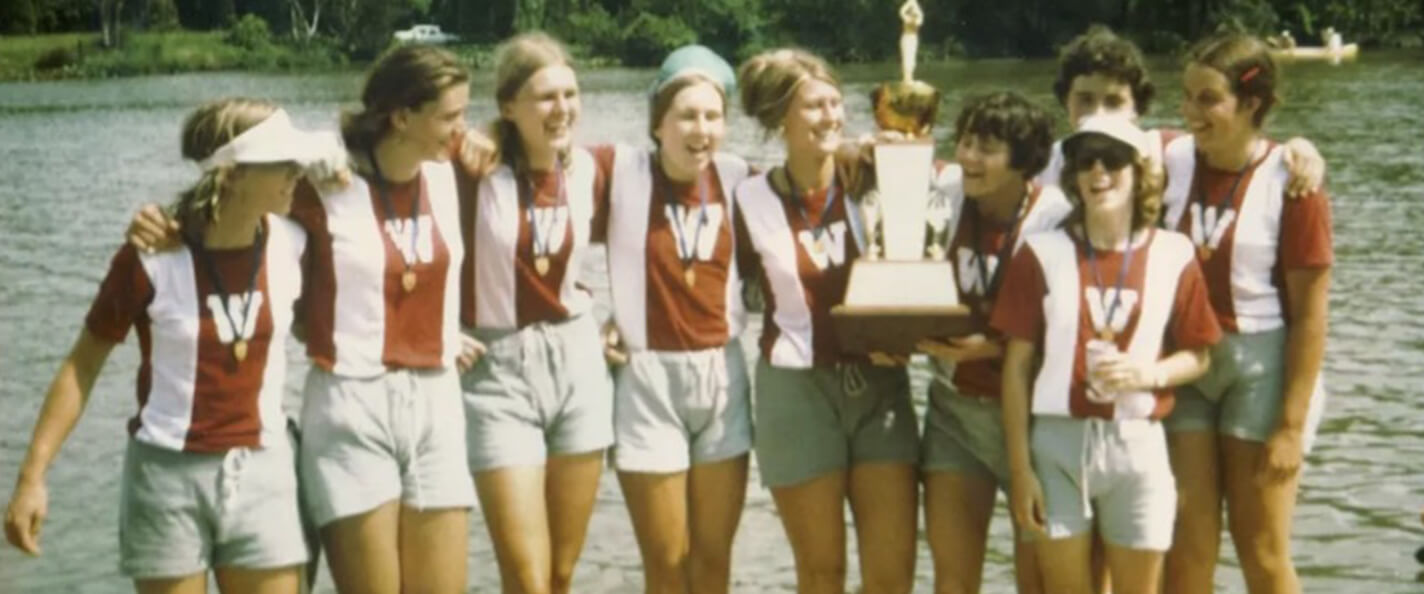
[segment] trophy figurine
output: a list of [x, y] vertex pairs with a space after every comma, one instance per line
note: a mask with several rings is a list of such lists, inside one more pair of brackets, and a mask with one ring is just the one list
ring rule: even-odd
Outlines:
[[915, 343], [924, 338], [964, 335], [973, 332], [968, 309], [959, 303], [952, 265], [934, 242], [926, 243], [935, 142], [930, 133], [940, 105], [940, 92], [927, 83], [914, 79], [919, 26], [923, 23], [923, 11], [916, 0], [907, 0], [899, 9], [903, 26], [900, 38], [901, 80], [879, 84], [871, 96], [876, 121], [882, 132], [874, 148], [876, 187], [863, 198], [860, 207], [868, 241], [863, 257], [852, 265], [844, 303], [832, 309], [840, 345], [846, 352], [900, 354], [913, 353]]

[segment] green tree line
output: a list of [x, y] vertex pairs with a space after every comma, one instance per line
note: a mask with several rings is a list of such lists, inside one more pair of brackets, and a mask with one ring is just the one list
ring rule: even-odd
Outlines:
[[[520, 31], [539, 29], [555, 32], [582, 53], [636, 65], [654, 64], [667, 49], [696, 40], [738, 59], [765, 47], [789, 44], [810, 48], [838, 60], [873, 60], [891, 57], [899, 24], [895, 13], [899, 0], [0, 0], [0, 34], [100, 31], [104, 45], [121, 44], [125, 32], [181, 29], [202, 30], [227, 29], [249, 15], [263, 20], [276, 38], [295, 43], [324, 43], [356, 59], [371, 57], [390, 43], [392, 31], [416, 23], [435, 23], [473, 43], [492, 43]], [[1348, 40], [1368, 45], [1419, 47], [1424, 29], [1424, 0], [1005, 0], [921, 0], [927, 15], [920, 50], [931, 56], [1044, 56], [1092, 23], [1102, 23], [1137, 39], [1149, 51], [1172, 51], [1191, 39], [1223, 26], [1265, 35], [1289, 29], [1301, 43], [1315, 43], [1324, 27], [1333, 27]]]

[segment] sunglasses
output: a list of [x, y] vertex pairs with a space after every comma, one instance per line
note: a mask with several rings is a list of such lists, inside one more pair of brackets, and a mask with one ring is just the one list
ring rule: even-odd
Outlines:
[[1071, 153], [1068, 157], [1070, 163], [1076, 171], [1085, 171], [1091, 169], [1095, 163], [1101, 162], [1106, 170], [1115, 171], [1132, 164], [1136, 158], [1136, 151], [1123, 143], [1104, 138], [1088, 137], [1073, 145]]

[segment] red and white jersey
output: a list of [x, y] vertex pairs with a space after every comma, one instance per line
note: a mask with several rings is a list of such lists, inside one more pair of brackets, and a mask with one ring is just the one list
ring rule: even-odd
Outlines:
[[[596, 188], [606, 183], [589, 152], [578, 147], [570, 152], [570, 161], [563, 172], [536, 172], [524, 181], [507, 165], [502, 165], [478, 182], [476, 196], [461, 203], [471, 257], [467, 258], [461, 319], [466, 326], [495, 329], [518, 329], [537, 322], [558, 321], [590, 311], [593, 296], [576, 281], [588, 254]], [[534, 253], [537, 234], [540, 252], [548, 254], [543, 275]]]
[[1114, 403], [1098, 403], [1088, 400], [1085, 358], [1086, 346], [1102, 330], [1110, 330], [1118, 349], [1134, 360], [1155, 361], [1171, 351], [1204, 348], [1218, 341], [1222, 333], [1207, 301], [1206, 288], [1189, 239], [1175, 231], [1149, 230], [1145, 239], [1140, 236], [1120, 292], [1116, 285], [1123, 263], [1124, 251], [1097, 252], [1095, 262], [1088, 259], [1083, 241], [1062, 230], [1031, 235], [1010, 265], [992, 316], [992, 326], [1008, 337], [1035, 342], [1043, 359], [1032, 388], [1032, 414], [1076, 417], [1131, 418], [1137, 413], [1159, 420], [1169, 413], [1174, 402], [1171, 390], [1155, 391], [1156, 405], [1135, 413]]
[[[205, 263], [186, 246], [153, 254], [142, 254], [127, 244], [114, 257], [86, 319], [87, 331], [101, 339], [122, 343], [131, 325], [138, 334], [142, 361], [137, 376], [138, 413], [129, 421], [129, 431], [139, 441], [172, 451], [220, 452], [239, 447], [262, 447], [283, 441], [286, 424], [282, 404], [287, 365], [284, 348], [293, 317], [293, 306], [302, 286], [301, 258], [307, 238], [301, 228], [283, 217], [267, 216], [264, 253], [251, 292], [247, 291], [257, 246], [208, 252], [228, 294], [226, 315]], [[233, 345], [236, 340], [247, 340], [246, 357], [237, 362]], [[250, 313], [243, 317], [244, 304]]]
[[[348, 187], [320, 195], [309, 183], [299, 184], [290, 215], [306, 228], [310, 236], [308, 273], [302, 308], [308, 353], [316, 364], [334, 374], [353, 377], [371, 377], [385, 373], [388, 368], [432, 369], [452, 365], [460, 347], [458, 319], [458, 267], [465, 253], [459, 230], [459, 201], [452, 164], [425, 161], [416, 179], [387, 187], [394, 217], [390, 219], [376, 187], [363, 177], [353, 175]], [[416, 275], [415, 287], [406, 292], [401, 279], [409, 265]], [[422, 194], [417, 217], [411, 218], [412, 207]]]
[[[1061, 174], [1065, 163], [1061, 140], [1055, 141], [1051, 149], [1048, 162], [1044, 170], [1040, 172], [1035, 181], [1040, 185], [1050, 185], [1057, 186], [1061, 185]], [[1150, 159], [1158, 163], [1162, 162], [1163, 150], [1170, 142], [1182, 134], [1180, 130], [1170, 129], [1155, 129], [1146, 131], [1149, 143]]]
[[[774, 191], [766, 173], [746, 179], [735, 190], [736, 208], [733, 215], [737, 244], [736, 259], [743, 279], [759, 279], [766, 302], [760, 348], [763, 357], [772, 365], [789, 368], [808, 368], [814, 365], [830, 365], [847, 359], [841, 353], [829, 309], [843, 301], [851, 263], [862, 254], [848, 218], [847, 201], [837, 184], [808, 198], [804, 208]], [[835, 202], [823, 218], [821, 213], [829, 198], [829, 189], [837, 189]], [[820, 228], [819, 237], [812, 229]]]
[[[654, 152], [622, 145], [595, 150], [595, 157], [609, 174], [606, 230], [594, 229], [595, 240], [606, 237], [613, 315], [625, 343], [633, 350], [683, 351], [722, 347], [742, 330], [744, 319], [738, 271], [732, 264], [734, 245], [730, 191], [748, 175], [748, 165], [740, 158], [719, 153], [696, 183], [676, 184], [665, 178]], [[705, 218], [701, 204], [701, 192], [706, 191]], [[685, 268], [682, 257], [691, 261]]]
[[[947, 253], [954, 265], [960, 303], [969, 306], [979, 327], [987, 327], [994, 304], [988, 293], [1002, 284], [1002, 268], [1006, 269], [1010, 258], [1022, 246], [1027, 235], [1059, 228], [1072, 212], [1072, 205], [1057, 186], [1032, 185], [1014, 224], [1001, 225], [981, 214], [975, 201], [965, 199], [961, 183], [954, 183], [943, 195], [953, 204], [950, 211], [958, 214], [951, 222]], [[1002, 359], [989, 359], [964, 362], [953, 366], [953, 382], [960, 393], [982, 397], [999, 397], [1001, 390]], [[948, 376], [950, 370], [936, 359], [932, 359], [938, 373]]]
[[1285, 197], [1289, 175], [1285, 163], [1286, 147], [1272, 143], [1266, 155], [1240, 171], [1220, 171], [1201, 162], [1192, 136], [1179, 137], [1169, 145], [1164, 158], [1169, 180], [1164, 196], [1165, 226], [1187, 234], [1205, 257], [1202, 264], [1212, 304], [1223, 327], [1230, 332], [1254, 333], [1282, 327], [1286, 322], [1284, 273], [1285, 269], [1329, 267], [1333, 262], [1330, 201], [1322, 191], [1295, 200]]

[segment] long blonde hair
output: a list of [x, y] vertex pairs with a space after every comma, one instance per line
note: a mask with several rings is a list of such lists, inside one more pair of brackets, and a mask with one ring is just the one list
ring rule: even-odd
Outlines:
[[[187, 117], [182, 128], [181, 149], [183, 158], [196, 162], [206, 159], [223, 146], [247, 130], [259, 124], [278, 110], [277, 105], [266, 100], [247, 98], [227, 98], [203, 104]], [[224, 186], [235, 166], [220, 166], [204, 172], [196, 183], [180, 193], [172, 214], [186, 232], [201, 233], [208, 223], [218, 220]]]
[[[498, 105], [502, 107], [515, 99], [521, 89], [538, 71], [548, 66], [563, 65], [572, 68], [573, 63], [569, 53], [560, 41], [542, 32], [532, 32], [518, 35], [504, 42], [495, 51], [495, 97]], [[500, 116], [490, 124], [490, 134], [496, 145], [497, 159], [516, 171], [528, 171], [528, 162], [519, 131], [513, 122]]]

